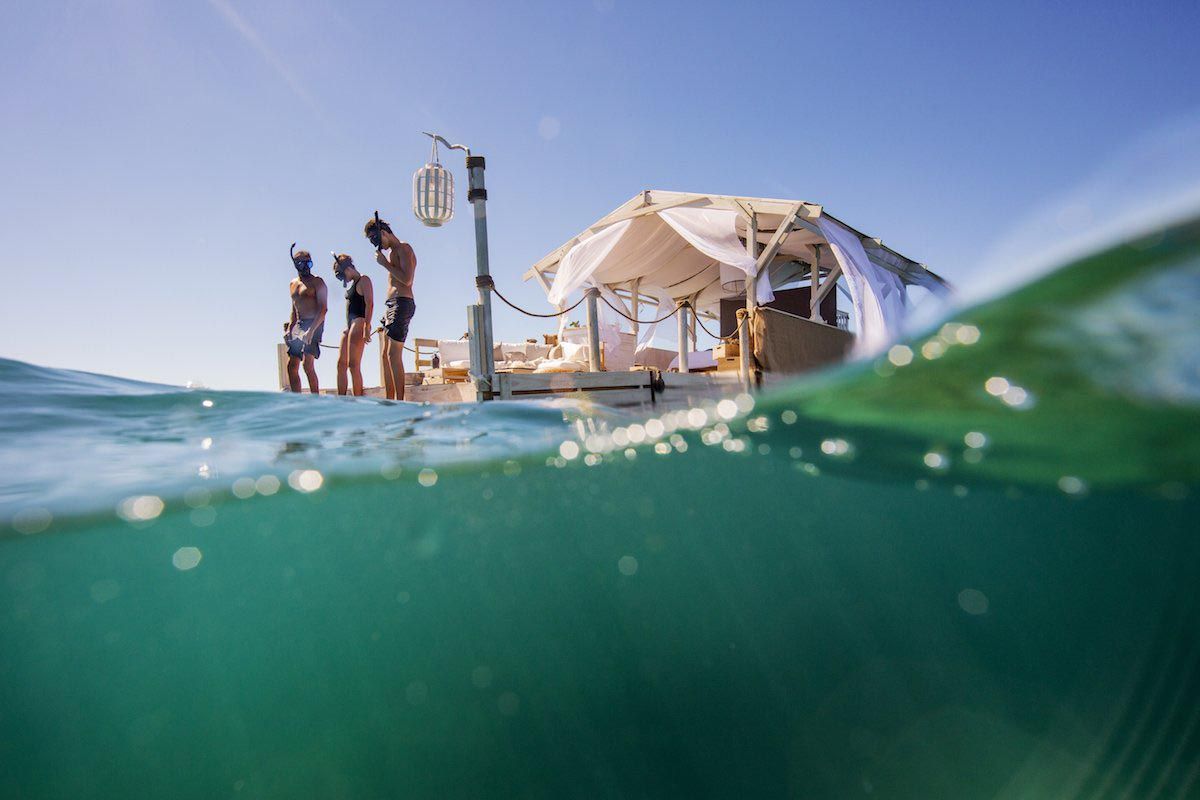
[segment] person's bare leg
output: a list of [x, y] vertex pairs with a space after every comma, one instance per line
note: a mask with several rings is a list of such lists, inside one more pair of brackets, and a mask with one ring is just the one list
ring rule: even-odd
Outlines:
[[337, 366], [337, 395], [344, 396], [347, 392], [347, 371], [349, 367], [351, 358], [349, 344], [349, 331], [344, 331], [341, 337]]
[[315, 368], [315, 360], [313, 356], [306, 354], [303, 361], [304, 370], [307, 378], [310, 394], [319, 395], [319, 386], [318, 377]]
[[395, 399], [400, 400], [405, 400], [405, 375], [403, 363], [403, 343], [392, 340], [389, 344], [388, 360], [392, 374], [392, 378], [395, 389]]
[[382, 337], [381, 342], [382, 351], [381, 368], [381, 379], [383, 383], [386, 398], [390, 399], [394, 399], [394, 391], [393, 378], [389, 359], [392, 340], [389, 339], [383, 331], [379, 335]]
[[357, 396], [364, 396], [364, 384], [361, 366], [361, 362], [365, 346], [364, 334], [365, 328], [365, 320], [360, 318], [355, 320], [348, 333], [347, 341], [343, 346], [348, 352], [348, 366], [353, 394]]
[[300, 393], [302, 389], [301, 381], [299, 372], [300, 360], [295, 357], [289, 356], [287, 364], [287, 372], [290, 391], [294, 393]]

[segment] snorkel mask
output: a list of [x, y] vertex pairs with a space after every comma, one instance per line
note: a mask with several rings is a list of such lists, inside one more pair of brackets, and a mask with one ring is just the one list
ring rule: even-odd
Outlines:
[[311, 273], [312, 263], [311, 257], [301, 259], [297, 259], [295, 252], [296, 243], [294, 241], [291, 246], [290, 253], [293, 265], [301, 277], [306, 277]]
[[349, 283], [349, 279], [345, 276], [345, 270], [346, 266], [354, 266], [352, 261], [348, 256], [344, 261], [339, 259], [337, 254], [331, 251], [331, 255], [334, 259], [333, 268], [334, 277], [343, 283], [341, 284], [345, 286]]

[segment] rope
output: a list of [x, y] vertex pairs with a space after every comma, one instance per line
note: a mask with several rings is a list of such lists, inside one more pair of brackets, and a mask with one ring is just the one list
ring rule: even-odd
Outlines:
[[654, 320], [639, 320], [627, 314], [621, 309], [615, 306], [600, 294], [600, 299], [610, 308], [621, 316], [630, 321], [640, 324], [656, 324], [668, 319], [678, 313], [680, 309], [687, 308], [693, 311], [693, 317], [700, 328], [709, 336], [718, 341], [735, 338], [736, 334], [726, 337], [722, 337], [711, 332], [703, 323], [691, 302], [686, 300], [678, 304], [669, 314]]
[[629, 321], [639, 324], [656, 324], [665, 320], [677, 314], [680, 309], [688, 305], [686, 301], [678, 304], [672, 311], [664, 316], [654, 320], [639, 320], [630, 316], [621, 309], [615, 306], [602, 295], [600, 295], [600, 299], [611, 309]]
[[[325, 344], [321, 343], [319, 347], [330, 350], [340, 350], [339, 346]], [[406, 344], [402, 344], [403, 349], [407, 350], [412, 353], [416, 354], [416, 350]], [[382, 326], [373, 330], [373, 334], [383, 333], [385, 330]]]
[[476, 281], [477, 288], [488, 288], [502, 301], [511, 308], [516, 311], [525, 315], [536, 318], [556, 318], [571, 312], [581, 304], [585, 298], [582, 298], [574, 304], [568, 308], [554, 313], [546, 314], [531, 312], [516, 305], [507, 299], [496, 287], [490, 276], [477, 276]]
[[[714, 334], [703, 324], [698, 313], [693, 313], [693, 317], [700, 328], [710, 337], [718, 341], [732, 340], [738, 336], [736, 332], [728, 337], [722, 337]], [[690, 303], [686, 304], [691, 307]]]

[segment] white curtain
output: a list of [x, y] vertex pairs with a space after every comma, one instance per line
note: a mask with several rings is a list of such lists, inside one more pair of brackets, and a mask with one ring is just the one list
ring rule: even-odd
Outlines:
[[[736, 232], [737, 212], [722, 209], [677, 207], [661, 211], [657, 214], [682, 237], [697, 250], [721, 264], [734, 268], [748, 276], [756, 275], [756, 260], [747, 252]], [[768, 279], [758, 282], [756, 293], [759, 304], [774, 301], [774, 295]]]
[[[663, 210], [655, 215], [613, 223], [570, 248], [561, 261], [547, 298], [551, 304], [561, 307], [573, 292], [587, 285], [614, 284], [654, 273], [659, 285], [669, 285], [675, 295], [691, 294], [704, 288], [717, 277], [698, 274], [705, 266], [722, 265], [740, 275], [751, 276], [755, 274], [756, 260], [747, 253], [737, 234], [737, 213], [731, 210], [680, 207]], [[757, 287], [758, 302], [770, 302], [775, 298], [766, 276]]]
[[854, 348], [855, 356], [866, 356], [879, 352], [889, 345], [901, 331], [906, 311], [906, 292], [904, 284], [897, 275], [871, 263], [858, 236], [844, 226], [822, 214], [817, 220], [819, 228], [830, 245], [846, 279], [858, 325], [858, 335]]
[[575, 290], [584, 286], [603, 263], [612, 250], [632, 224], [632, 220], [623, 220], [606, 227], [587, 239], [573, 246], [562, 259], [547, 298], [550, 303], [561, 308], [570, 294]]
[[[655, 287], [643, 287], [641, 291], [652, 294], [657, 294], [661, 299], [651, 319], [657, 320], [670, 313], [675, 306], [674, 301], [662, 290]], [[654, 342], [659, 322], [652, 322], [642, 328], [640, 339], [637, 346], [636, 352], [640, 353], [646, 348], [652, 346]], [[668, 321], [674, 321], [673, 317]]]

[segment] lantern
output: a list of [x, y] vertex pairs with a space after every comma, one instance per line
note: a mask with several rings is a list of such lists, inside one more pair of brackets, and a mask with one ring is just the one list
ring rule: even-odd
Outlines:
[[430, 162], [413, 173], [413, 213], [427, 227], [439, 227], [453, 217], [454, 185], [452, 174], [439, 163], [437, 149], [437, 140], [434, 138]]

